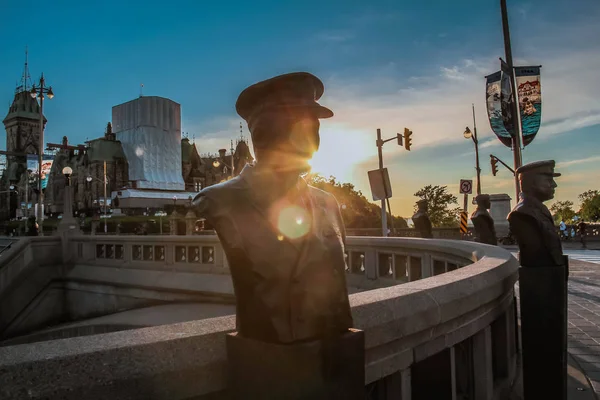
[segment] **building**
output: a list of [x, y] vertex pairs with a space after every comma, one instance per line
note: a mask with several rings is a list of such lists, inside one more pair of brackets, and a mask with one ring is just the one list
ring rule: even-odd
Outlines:
[[[36, 190], [28, 184], [30, 179], [27, 173], [27, 154], [38, 154], [41, 118], [45, 126], [47, 119], [40, 115], [40, 106], [35, 98], [31, 97], [30, 92], [32, 87], [29, 75], [27, 57], [26, 59], [20, 84], [16, 87], [13, 100], [3, 121], [6, 132], [6, 163], [0, 185], [0, 190], [3, 194], [0, 198], [0, 214], [4, 219], [15, 217], [22, 202], [26, 199], [30, 202], [36, 202]], [[8, 190], [12, 184], [17, 190]]]
[[[181, 136], [181, 108], [179, 104], [169, 99], [156, 96], [140, 97], [112, 108], [112, 123], [108, 122], [104, 136], [76, 145], [69, 144], [67, 136], [60, 144], [48, 143], [46, 148], [55, 154], [44, 195], [45, 214], [59, 214], [63, 212], [65, 178], [61, 172], [66, 165], [72, 168], [71, 182], [74, 212], [88, 214], [102, 211], [105, 203], [128, 213], [138, 213], [152, 209], [162, 209], [172, 204], [174, 196], [181, 204], [203, 188], [225, 180], [239, 173], [245, 164], [254, 161], [243, 136], [237, 141], [235, 151], [232, 143], [230, 155], [225, 149], [219, 150], [219, 154], [201, 156], [195, 144]], [[34, 205], [37, 201], [37, 181], [27, 171], [27, 155], [38, 154], [41, 115], [38, 101], [30, 95], [31, 85], [26, 60], [21, 83], [16, 87], [14, 98], [3, 121], [6, 132], [6, 163], [0, 183], [0, 218], [4, 220], [25, 215], [26, 204]], [[44, 126], [48, 121], [43, 117]]]

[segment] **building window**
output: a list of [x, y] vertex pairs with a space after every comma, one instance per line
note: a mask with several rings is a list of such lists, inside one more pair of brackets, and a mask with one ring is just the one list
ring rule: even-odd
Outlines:
[[202, 190], [202, 185], [200, 181], [196, 180], [194, 182], [194, 189], [197, 193], [198, 192]]

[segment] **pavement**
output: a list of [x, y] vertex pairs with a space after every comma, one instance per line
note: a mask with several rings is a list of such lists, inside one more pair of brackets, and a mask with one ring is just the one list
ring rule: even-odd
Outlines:
[[[569, 255], [570, 262], [569, 267], [570, 271], [568, 287], [568, 336], [567, 340], [568, 360], [568, 378], [567, 399], [572, 400], [600, 400], [600, 250], [566, 250], [562, 253]], [[519, 386], [523, 384], [519, 380], [515, 385], [515, 392], [520, 393]], [[514, 400], [522, 399], [517, 395]]]

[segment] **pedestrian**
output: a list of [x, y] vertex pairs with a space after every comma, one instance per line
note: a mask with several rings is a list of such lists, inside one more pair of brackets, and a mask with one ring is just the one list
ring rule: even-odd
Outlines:
[[584, 249], [587, 248], [586, 243], [586, 231], [587, 225], [582, 218], [578, 225], [578, 229], [582, 246]]
[[566, 232], [567, 228], [567, 227], [565, 223], [562, 219], [559, 225], [561, 239], [565, 239], [568, 236]]

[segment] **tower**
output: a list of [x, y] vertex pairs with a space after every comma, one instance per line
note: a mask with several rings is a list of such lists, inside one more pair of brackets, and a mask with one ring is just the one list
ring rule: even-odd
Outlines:
[[[40, 127], [40, 107], [36, 99], [31, 97], [30, 92], [32, 86], [28, 66], [28, 56], [26, 48], [24, 66], [21, 81], [16, 87], [13, 102], [9, 107], [7, 115], [2, 121], [6, 131], [6, 166], [1, 182], [3, 191], [7, 192], [6, 197], [1, 195], [0, 204], [3, 214], [8, 211], [8, 217], [14, 217], [16, 211], [25, 195], [24, 191], [19, 188], [18, 192], [8, 191], [9, 185], [22, 183], [23, 179], [28, 179], [24, 173], [27, 169], [27, 159], [25, 154], [38, 154]], [[47, 119], [43, 119], [44, 126]], [[11, 204], [7, 207], [7, 201]]]
[[[9, 108], [6, 116], [3, 120], [6, 132], [6, 150], [10, 152], [30, 154], [38, 154], [40, 127], [40, 107], [36, 99], [31, 97], [30, 92], [31, 84], [28, 67], [27, 50], [26, 51], [25, 62], [20, 84], [16, 87], [13, 101]], [[26, 160], [24, 156], [7, 155], [7, 169], [9, 181], [18, 180], [20, 174], [17, 170], [16, 164], [24, 164], [26, 169]], [[47, 120], [44, 117], [44, 126]]]

